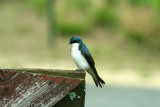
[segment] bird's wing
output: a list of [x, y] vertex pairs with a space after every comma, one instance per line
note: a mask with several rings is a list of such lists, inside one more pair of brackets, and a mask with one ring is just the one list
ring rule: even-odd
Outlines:
[[[93, 74], [91, 73], [92, 76], [97, 87], [98, 87], [98, 84], [101, 88], [104, 83], [105, 85], [105, 83], [99, 76], [95, 67], [95, 63], [89, 51], [85, 45], [81, 46], [79, 47], [81, 48], [79, 48], [82, 54], [85, 58], [90, 66], [92, 70], [91, 72], [93, 72]], [[89, 73], [90, 73], [88, 69], [87, 71]]]
[[84, 43], [83, 46], [80, 47], [80, 50], [82, 54], [86, 59], [89, 64], [92, 68], [96, 68], [94, 67], [95, 65], [95, 63], [89, 51], [85, 45]]

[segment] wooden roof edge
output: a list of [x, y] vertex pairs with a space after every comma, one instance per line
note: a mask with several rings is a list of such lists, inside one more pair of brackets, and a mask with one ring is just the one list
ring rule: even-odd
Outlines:
[[70, 70], [55, 69], [48, 69], [34, 68], [0, 68], [0, 72], [11, 71], [12, 71], [27, 72], [39, 74], [44, 74], [54, 76], [60, 76], [70, 78], [74, 78], [85, 79], [85, 75], [86, 75], [85, 71]]

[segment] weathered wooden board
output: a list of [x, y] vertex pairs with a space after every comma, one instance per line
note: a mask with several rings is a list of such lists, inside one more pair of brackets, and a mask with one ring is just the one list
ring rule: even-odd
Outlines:
[[[72, 94], [68, 94], [72, 91], [78, 95], [78, 93], [82, 93], [83, 94], [79, 94], [78, 99], [82, 99], [77, 102], [75, 99], [76, 103], [83, 103], [83, 104], [75, 104], [77, 105], [81, 107], [83, 107], [80, 105], [84, 105], [84, 103], [85, 91], [84, 93], [85, 84], [84, 80], [85, 76], [85, 72], [81, 71], [73, 71], [67, 70], [69, 71], [61, 70], [56, 70], [36, 69], [0, 69], [0, 106], [5, 107], [3, 106], [10, 107], [50, 107], [56, 105], [54, 106], [61, 104], [61, 107], [62, 107], [62, 104], [66, 106], [65, 103], [67, 103], [72, 100], [74, 106], [73, 98], [76, 98]], [[83, 92], [77, 92], [76, 86], [79, 90]], [[68, 99], [66, 100], [62, 100], [64, 97]], [[82, 87], [84, 89], [78, 88], [78, 87]]]

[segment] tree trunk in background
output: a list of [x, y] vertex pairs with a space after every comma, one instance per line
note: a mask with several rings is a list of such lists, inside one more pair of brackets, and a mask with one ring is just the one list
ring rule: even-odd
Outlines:
[[47, 9], [48, 19], [48, 42], [50, 47], [53, 46], [54, 42], [55, 42], [56, 32], [56, 25], [55, 21], [56, 23], [55, 18], [55, 0], [49, 0], [47, 1], [48, 3]]

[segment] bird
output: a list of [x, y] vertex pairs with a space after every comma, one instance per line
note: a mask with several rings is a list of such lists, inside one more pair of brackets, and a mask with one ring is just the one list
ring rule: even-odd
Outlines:
[[73, 60], [75, 64], [78, 68], [78, 70], [84, 70], [88, 72], [92, 77], [97, 87], [100, 86], [102, 88], [105, 83], [100, 77], [97, 72], [96, 68], [95, 67], [95, 63], [88, 49], [84, 43], [83, 42], [81, 38], [77, 36], [75, 36], [71, 38], [69, 44], [71, 44], [71, 55]]

